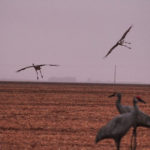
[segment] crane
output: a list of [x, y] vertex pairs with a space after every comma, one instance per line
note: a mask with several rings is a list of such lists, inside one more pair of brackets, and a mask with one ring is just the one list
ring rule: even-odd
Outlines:
[[145, 103], [144, 100], [143, 100], [139, 97], [134, 97], [133, 100], [133, 104], [134, 108], [133, 111], [127, 113], [121, 114], [115, 117], [111, 120], [105, 125], [102, 127], [101, 127], [96, 136], [95, 143], [97, 143], [102, 140], [105, 139], [109, 138], [114, 139], [116, 146], [117, 150], [120, 150], [120, 143], [123, 136], [127, 133], [130, 128], [131, 127], [135, 125], [136, 123], [137, 115], [139, 111], [137, 104], [137, 102], [140, 102]]
[[28, 66], [20, 69], [15, 72], [19, 72], [29, 68], [34, 68], [36, 72], [37, 76], [37, 81], [39, 79], [38, 74], [38, 70], [40, 73], [42, 79], [43, 77], [41, 70], [41, 67], [46, 66], [55, 66], [56, 67], [60, 65], [54, 64], [44, 64], [36, 65], [32, 64], [31, 66]]
[[[150, 128], [150, 116], [146, 114], [139, 110], [137, 117], [137, 122], [136, 126], [133, 127], [133, 129], [134, 127], [132, 136], [131, 141], [131, 146], [132, 148], [132, 143], [133, 137], [135, 138], [134, 147], [135, 150], [136, 148], [136, 140], [137, 132], [136, 134], [137, 127], [146, 127]], [[127, 113], [133, 111], [134, 108], [131, 106], [126, 106], [121, 104], [121, 100], [122, 96], [121, 93], [117, 92], [114, 92], [113, 94], [108, 97], [112, 97], [116, 96], [118, 99], [116, 100], [116, 104], [117, 110], [118, 110], [120, 114]]]
[[129, 42], [127, 42], [124, 40], [129, 31], [131, 30], [132, 26], [132, 24], [125, 32], [122, 36], [117, 42], [108, 52], [104, 57], [106, 58], [118, 45], [126, 47], [126, 48], [130, 49], [132, 48], [124, 44], [132, 44]]

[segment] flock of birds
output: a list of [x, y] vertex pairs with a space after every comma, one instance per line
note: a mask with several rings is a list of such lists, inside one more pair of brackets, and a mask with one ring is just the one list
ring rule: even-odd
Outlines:
[[[141, 98], [137, 96], [133, 98], [133, 107], [129, 106], [123, 106], [121, 103], [121, 93], [116, 93], [116, 92], [109, 96], [110, 97], [117, 96], [118, 98], [118, 100], [116, 102], [116, 106], [120, 114], [108, 122], [105, 126], [101, 127], [96, 136], [95, 143], [97, 143], [102, 140], [105, 139], [110, 138], [114, 139], [116, 146], [117, 150], [120, 150], [120, 143], [123, 136], [125, 136], [125, 135], [132, 126], [133, 128], [133, 133], [132, 133], [130, 149], [132, 150], [136, 150], [137, 142], [136, 143], [137, 131], [137, 127], [141, 126], [144, 127], [149, 127], [150, 129], [150, 116], [140, 111], [137, 105], [138, 102], [145, 103], [145, 101], [141, 99]], [[116, 43], [107, 53], [104, 57], [104, 58], [108, 57], [113, 50], [118, 46], [123, 46], [129, 49], [131, 49], [131, 47], [127, 46], [127, 44], [131, 44], [130, 42], [126, 42], [125, 39], [126, 36], [131, 29], [132, 27], [131, 25], [125, 32], [122, 36]], [[41, 70], [41, 67], [46, 66], [52, 66], [56, 67], [60, 65], [54, 64], [43, 64], [37, 65], [31, 64], [33, 65], [22, 68], [16, 71], [19, 72], [25, 70], [25, 69], [34, 68], [36, 72], [37, 76], [37, 80], [39, 79], [38, 72], [39, 70], [42, 79], [43, 77]], [[133, 142], [133, 138], [134, 140], [134, 145]]]
[[[133, 131], [131, 139], [130, 150], [136, 150], [137, 144], [136, 138], [137, 136], [137, 128], [140, 127], [146, 127], [150, 128], [150, 116], [140, 111], [137, 105], [138, 102], [145, 103], [144, 99], [143, 101], [139, 96], [134, 97], [133, 100], [133, 107], [129, 106], [125, 106], [121, 104], [121, 93], [118, 93], [116, 92], [109, 96], [110, 97], [117, 96], [118, 98], [116, 102], [116, 106], [118, 111], [121, 114], [115, 117], [107, 123], [107, 124], [100, 128], [96, 136], [95, 143], [97, 143], [102, 140], [105, 139], [109, 138], [114, 139], [116, 145], [116, 149], [119, 150], [120, 150], [120, 144], [122, 137], [124, 137], [131, 127], [133, 127]], [[117, 42], [108, 52], [105, 56], [104, 58], [106, 58], [118, 45], [123, 46], [129, 49], [131, 49], [132, 48], [124, 44], [131, 44], [130, 42], [126, 42], [125, 39], [126, 36], [131, 29], [132, 27], [131, 25], [125, 32], [122, 36]], [[133, 142], [134, 139], [134, 144]]]
[[[129, 49], [130, 49], [132, 48], [124, 44], [132, 44], [129, 42], [127, 42], [124, 40], [129, 31], [131, 30], [132, 26], [130, 26], [125, 32], [122, 36], [118, 42], [117, 40], [117, 42], [108, 52], [105, 56], [105, 59], [109, 54], [110, 56], [110, 54], [116, 47], [120, 45], [121, 46], [123, 46]], [[41, 73], [41, 68], [44, 66], [55, 66], [56, 67], [60, 65], [54, 64], [44, 64], [36, 65], [32, 64], [31, 66], [28, 66], [20, 69], [15, 72], [18, 72], [23, 71], [23, 70], [31, 68], [34, 68], [36, 72], [37, 76], [37, 81], [39, 79], [38, 72], [39, 70], [41, 77], [42, 78], [43, 78], [42, 71]]]

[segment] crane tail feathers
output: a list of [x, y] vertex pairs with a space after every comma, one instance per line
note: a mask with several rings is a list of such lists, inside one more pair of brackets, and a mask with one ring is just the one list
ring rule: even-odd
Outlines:
[[95, 139], [95, 144], [97, 144], [101, 139], [101, 135], [100, 137], [99, 131]]
[[96, 145], [99, 141], [98, 137], [96, 137], [95, 139], [95, 143]]

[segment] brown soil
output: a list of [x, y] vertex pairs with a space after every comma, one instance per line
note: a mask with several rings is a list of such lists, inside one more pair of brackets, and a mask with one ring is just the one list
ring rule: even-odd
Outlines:
[[[113, 140], [107, 139], [100, 142], [97, 145], [94, 143], [96, 134], [99, 128], [105, 124], [111, 119], [118, 114], [115, 105], [116, 98], [108, 98], [108, 95], [115, 91], [119, 91], [123, 94], [122, 103], [125, 105], [132, 105], [133, 96], [137, 95], [142, 97], [148, 104], [139, 104], [140, 109], [145, 113], [150, 114], [150, 85], [117, 85], [114, 87], [111, 85], [89, 84], [60, 84], [28, 83], [0, 83], [0, 150], [94, 150], [116, 150], [115, 145]], [[137, 141], [138, 143], [137, 150], [150, 150], [150, 129], [139, 127]], [[129, 149], [130, 141], [132, 130], [130, 130], [121, 142], [121, 150]]]

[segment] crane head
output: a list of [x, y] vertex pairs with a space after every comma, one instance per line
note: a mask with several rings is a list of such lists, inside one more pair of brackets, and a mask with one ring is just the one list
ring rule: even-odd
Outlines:
[[140, 98], [142, 97], [136, 96], [135, 98], [136, 102], [140, 102], [145, 104], [146, 102], [145, 101]]
[[121, 93], [115, 92], [113, 94], [108, 96], [108, 97], [121, 96]]
[[114, 93], [108, 96], [108, 97], [112, 97], [116, 96], [116, 92], [114, 92]]

